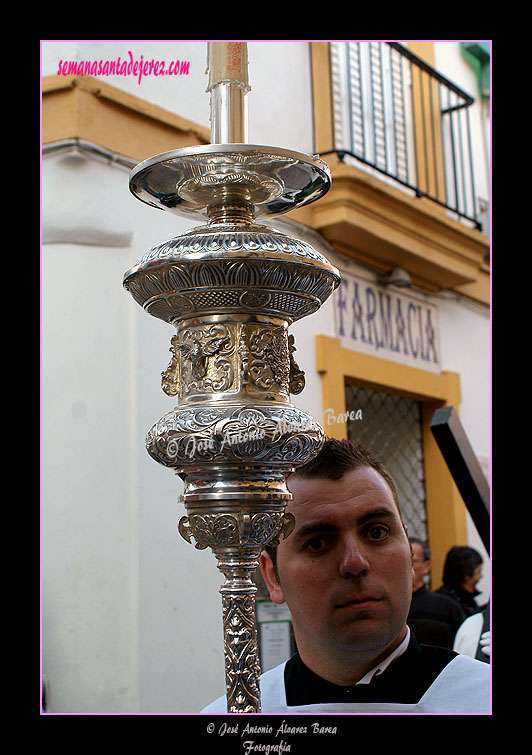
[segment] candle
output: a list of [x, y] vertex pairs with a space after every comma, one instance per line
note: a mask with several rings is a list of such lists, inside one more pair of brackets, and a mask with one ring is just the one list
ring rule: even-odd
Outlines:
[[249, 91], [247, 42], [210, 42], [208, 45], [208, 60], [209, 82], [207, 91], [209, 91], [218, 84], [223, 83], [233, 82], [239, 85], [245, 92]]
[[207, 91], [211, 93], [211, 140], [212, 144], [227, 143], [245, 143], [247, 139], [247, 119], [246, 96], [249, 91], [247, 46], [247, 42], [208, 42], [208, 64], [209, 80]]

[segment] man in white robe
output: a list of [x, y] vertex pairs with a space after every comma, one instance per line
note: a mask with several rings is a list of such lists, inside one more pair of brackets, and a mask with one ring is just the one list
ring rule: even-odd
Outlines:
[[[286, 509], [296, 517], [294, 531], [275, 549], [267, 548], [261, 555], [261, 568], [272, 602], [287, 603], [291, 613], [297, 652], [291, 659], [261, 676], [261, 712], [274, 714], [295, 713], [456, 713], [477, 714], [490, 712], [490, 666], [448, 649], [419, 645], [406, 623], [412, 595], [412, 554], [400, 510], [397, 490], [393, 479], [379, 461], [353, 442], [328, 440], [318, 458], [298, 470], [287, 483], [294, 497]], [[206, 713], [226, 713], [224, 696], [202, 710]]]

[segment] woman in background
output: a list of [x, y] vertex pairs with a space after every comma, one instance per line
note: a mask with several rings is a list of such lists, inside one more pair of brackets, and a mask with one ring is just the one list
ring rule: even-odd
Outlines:
[[484, 606], [479, 606], [475, 599], [481, 593], [475, 589], [482, 576], [482, 558], [476, 550], [467, 546], [454, 546], [449, 551], [446, 557], [443, 573], [443, 584], [436, 592], [446, 595], [458, 601], [468, 616], [483, 610]]

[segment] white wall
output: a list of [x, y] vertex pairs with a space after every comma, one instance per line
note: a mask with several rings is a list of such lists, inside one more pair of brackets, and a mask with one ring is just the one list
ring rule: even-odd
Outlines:
[[[489, 313], [486, 309], [449, 293], [445, 299], [444, 296], [432, 297], [438, 303], [442, 350], [442, 369], [459, 372], [462, 401], [459, 411], [461, 423], [472, 447], [484, 470], [488, 476], [491, 462], [491, 375], [490, 370], [491, 358], [491, 326]], [[469, 542], [456, 545], [467, 544], [478, 550], [483, 559], [483, 578], [476, 588], [482, 593], [478, 598], [480, 605], [489, 599], [491, 573], [489, 557], [478, 534], [469, 513], [467, 519]]]
[[132, 370], [131, 315], [125, 301], [114, 295], [113, 288], [122, 267], [130, 261], [130, 250], [66, 243], [43, 246], [43, 291], [54, 292], [43, 297], [42, 322], [43, 449], [42, 554], [43, 576], [43, 661], [53, 700], [65, 712], [129, 711], [138, 705], [137, 660], [138, 627], [133, 618], [137, 612], [138, 532], [138, 504], [133, 444], [136, 410], [132, 400]]

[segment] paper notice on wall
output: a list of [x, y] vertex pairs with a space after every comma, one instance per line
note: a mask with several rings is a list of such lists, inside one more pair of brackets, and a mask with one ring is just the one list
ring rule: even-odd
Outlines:
[[285, 661], [292, 655], [291, 640], [291, 615], [286, 604], [279, 605], [267, 600], [258, 600], [257, 605], [257, 620], [259, 632], [259, 641], [261, 668], [263, 673]]
[[260, 625], [260, 641], [261, 667], [263, 673], [285, 661], [291, 656], [290, 639], [290, 622], [266, 622]]
[[289, 608], [285, 603], [281, 604], [277, 604], [272, 601], [258, 599], [256, 605], [257, 622], [260, 626], [263, 622], [282, 621], [291, 621], [291, 616]]

